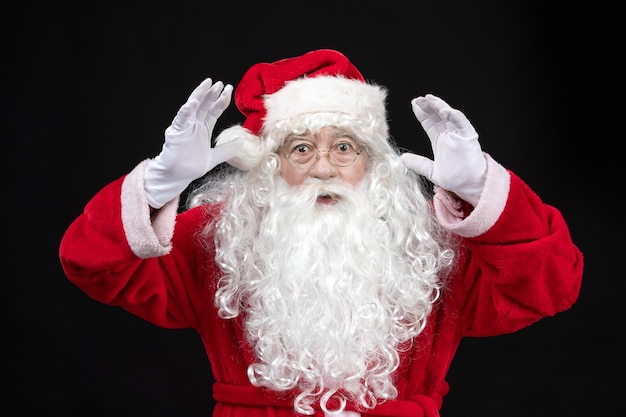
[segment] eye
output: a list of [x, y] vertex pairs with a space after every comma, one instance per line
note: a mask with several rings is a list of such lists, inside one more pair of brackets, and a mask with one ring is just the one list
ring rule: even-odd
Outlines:
[[313, 151], [312, 147], [310, 145], [303, 143], [302, 143], [295, 145], [292, 149], [292, 153], [305, 154], [309, 153]]
[[354, 148], [352, 144], [347, 142], [342, 142], [338, 143], [333, 147], [337, 152], [342, 153], [348, 153], [352, 152]]

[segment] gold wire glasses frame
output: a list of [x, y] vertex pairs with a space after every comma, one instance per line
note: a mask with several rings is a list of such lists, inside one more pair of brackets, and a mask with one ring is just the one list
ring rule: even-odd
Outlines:
[[352, 165], [363, 152], [363, 149], [357, 151], [351, 143], [347, 142], [339, 142], [335, 144], [328, 150], [319, 150], [311, 143], [301, 142], [291, 147], [289, 153], [285, 153], [282, 149], [280, 150], [284, 157], [289, 160], [294, 167], [301, 169], [311, 168], [319, 161], [321, 152], [325, 152], [330, 163], [337, 167], [346, 167]]

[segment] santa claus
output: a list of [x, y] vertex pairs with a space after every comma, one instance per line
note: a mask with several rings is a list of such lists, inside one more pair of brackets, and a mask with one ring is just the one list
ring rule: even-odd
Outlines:
[[[570, 307], [577, 299], [582, 273], [582, 258], [559, 211], [543, 203], [517, 176], [493, 160], [480, 146], [477, 133], [465, 115], [432, 94], [412, 100], [413, 110], [432, 142], [433, 159], [401, 151], [389, 136], [384, 87], [368, 82], [344, 55], [334, 50], [316, 50], [297, 57], [251, 66], [238, 85], [233, 99], [246, 120], [221, 132], [211, 147], [214, 124], [230, 102], [232, 86], [207, 79], [196, 88], [166, 131], [162, 153], [139, 164], [133, 171], [103, 188], [69, 227], [61, 244], [61, 261], [69, 278], [96, 300], [121, 307], [159, 326], [196, 328], [204, 342], [214, 374], [215, 416], [322, 415], [437, 416], [447, 390], [446, 373], [460, 339], [469, 336], [490, 336], [512, 332]], [[180, 210], [179, 195], [200, 176], [202, 180], [190, 193], [185, 210]]]

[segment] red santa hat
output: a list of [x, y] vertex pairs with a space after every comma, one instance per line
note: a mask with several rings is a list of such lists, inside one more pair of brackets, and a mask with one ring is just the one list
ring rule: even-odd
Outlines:
[[272, 63], [259, 63], [252, 66], [244, 75], [235, 90], [234, 99], [236, 106], [246, 118], [243, 124], [227, 128], [215, 139], [218, 144], [227, 142], [239, 137], [247, 140], [241, 152], [228, 163], [243, 169], [248, 169], [258, 162], [260, 146], [263, 136], [290, 120], [301, 120], [322, 117], [331, 125], [333, 120], [342, 119], [344, 124], [351, 123], [360, 139], [366, 142], [370, 140], [378, 141], [387, 140], [388, 130], [385, 107], [386, 90], [382, 87], [367, 83], [357, 68], [340, 52], [328, 49], [319, 49], [295, 57], [283, 59]]

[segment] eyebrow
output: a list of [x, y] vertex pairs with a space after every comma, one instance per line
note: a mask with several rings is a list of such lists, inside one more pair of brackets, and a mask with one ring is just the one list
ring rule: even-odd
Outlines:
[[[359, 143], [359, 141], [350, 130], [343, 128], [331, 128], [331, 139], [335, 140], [339, 138], [345, 137], [356, 143]], [[291, 134], [286, 137], [284, 141], [284, 144], [290, 143], [297, 140], [302, 140], [312, 142], [316, 142], [319, 138], [318, 134], [312, 134], [308, 133], [306, 134]]]

